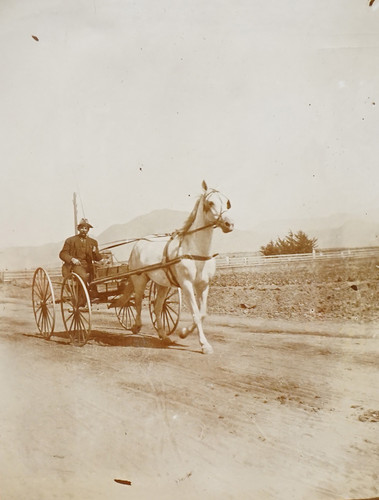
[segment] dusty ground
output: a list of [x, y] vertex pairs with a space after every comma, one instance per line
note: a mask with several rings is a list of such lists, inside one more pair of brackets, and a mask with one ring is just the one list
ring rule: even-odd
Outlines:
[[[245, 273], [217, 277], [213, 283], [206, 332], [215, 352], [212, 356], [201, 355], [196, 336], [181, 340], [175, 335], [175, 345], [162, 349], [148, 319], [141, 335], [133, 337], [119, 327], [116, 317], [102, 306], [94, 313], [94, 336], [85, 347], [76, 348], [69, 344], [59, 318], [55, 335], [47, 342], [37, 335], [27, 286], [0, 286], [0, 394], [0, 500], [103, 499], [308, 499], [353, 499], [379, 496], [379, 410], [378, 365], [379, 358], [378, 309], [374, 300], [377, 288], [377, 278], [367, 275], [361, 266], [348, 280], [329, 271], [318, 280], [300, 273]], [[132, 484], [123, 484], [114, 480], [128, 481]]]

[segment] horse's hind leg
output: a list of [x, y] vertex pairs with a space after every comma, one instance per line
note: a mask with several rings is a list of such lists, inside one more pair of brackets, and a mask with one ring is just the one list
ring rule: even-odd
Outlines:
[[185, 338], [194, 331], [196, 327], [196, 323], [194, 321], [190, 327], [183, 327], [180, 332], [179, 334], [180, 338], [184, 339]]
[[114, 300], [108, 305], [108, 309], [110, 308], [123, 307], [127, 304], [134, 290], [133, 285], [130, 281], [127, 281], [122, 290], [122, 295]]
[[136, 316], [135, 323], [132, 328], [132, 333], [139, 333], [142, 326], [141, 316], [142, 306], [142, 301], [144, 297], [144, 293], [148, 280], [148, 276], [141, 274], [143, 275], [136, 275], [132, 276], [132, 280], [134, 288], [135, 296], [135, 300]]

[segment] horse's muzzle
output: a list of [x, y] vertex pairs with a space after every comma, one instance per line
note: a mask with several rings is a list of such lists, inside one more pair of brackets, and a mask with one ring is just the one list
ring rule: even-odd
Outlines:
[[226, 217], [219, 221], [219, 226], [225, 234], [226, 233], [233, 231], [234, 227], [234, 223], [230, 218]]

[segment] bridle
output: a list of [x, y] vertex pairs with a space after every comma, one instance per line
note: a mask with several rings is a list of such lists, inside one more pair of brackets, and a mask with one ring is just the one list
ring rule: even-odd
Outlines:
[[221, 196], [223, 196], [227, 200], [226, 205], [226, 209], [220, 211], [220, 212], [215, 220], [205, 225], [192, 230], [184, 230], [186, 231], [180, 230], [174, 231], [173, 236], [179, 236], [184, 239], [184, 236], [192, 234], [202, 230], [207, 229], [211, 227], [215, 228], [221, 226], [221, 223], [224, 213], [231, 208], [231, 204], [229, 199], [219, 191], [215, 189], [211, 189], [206, 193], [202, 195], [203, 199], [204, 212], [206, 213], [211, 211], [211, 204], [212, 202], [208, 200], [209, 196], [217, 192]]
[[225, 195], [214, 189], [211, 189], [211, 190], [203, 195], [204, 197], [203, 203], [204, 207], [204, 211], [207, 212], [211, 211], [211, 203], [208, 199], [209, 196], [215, 193], [217, 193], [221, 198], [221, 196], [226, 199], [226, 209], [220, 211], [220, 212], [217, 218], [213, 223], [210, 224], [214, 226], [215, 227], [219, 227], [222, 220], [222, 218], [225, 212], [231, 208], [231, 204], [230, 201]]

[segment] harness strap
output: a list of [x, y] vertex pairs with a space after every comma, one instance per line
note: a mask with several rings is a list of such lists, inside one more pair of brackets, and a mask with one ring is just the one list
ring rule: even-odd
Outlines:
[[162, 263], [162, 267], [165, 271], [167, 277], [171, 285], [179, 288], [180, 286], [176, 279], [171, 266], [172, 266], [184, 259], [194, 260], [201, 261], [205, 261], [210, 260], [218, 255], [218, 253], [211, 256], [205, 256], [193, 254], [186, 254], [177, 256], [173, 259], [169, 259], [168, 254], [168, 249], [170, 242], [174, 239], [175, 235], [174, 233], [166, 244], [163, 253]]
[[216, 257], [219, 254], [217, 253], [210, 256], [203, 256], [199, 255], [187, 254], [182, 255], [170, 260], [162, 260], [162, 267], [157, 269], [164, 268], [167, 277], [171, 285], [179, 288], [180, 286], [177, 281], [172, 271], [171, 267], [179, 262], [184, 259], [203, 261], [211, 260], [211, 259]]
[[181, 260], [184, 259], [189, 259], [193, 260], [206, 261], [211, 259], [214, 258], [220, 254], [216, 253], [211, 256], [205, 256], [189, 254], [185, 254], [176, 258]]
[[167, 242], [164, 248], [162, 260], [162, 264], [165, 268], [165, 273], [168, 280], [172, 286], [179, 287], [179, 284], [176, 279], [173, 273], [172, 269], [170, 265], [167, 268], [166, 265], [167, 265], [169, 260], [168, 257], [168, 248], [171, 241], [172, 241], [174, 237], [173, 234]]

